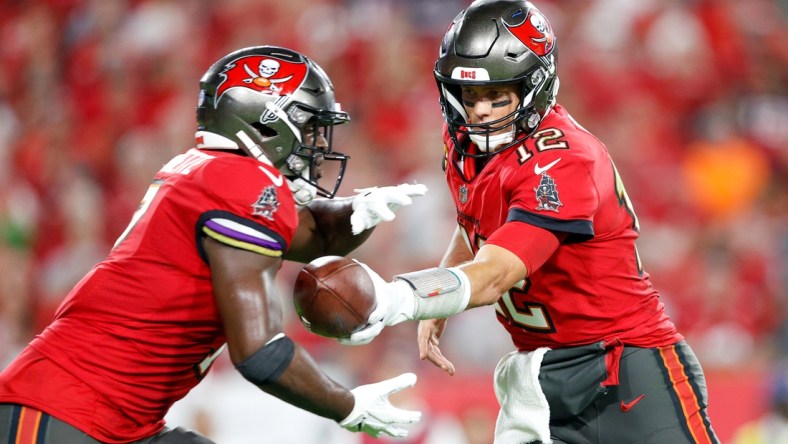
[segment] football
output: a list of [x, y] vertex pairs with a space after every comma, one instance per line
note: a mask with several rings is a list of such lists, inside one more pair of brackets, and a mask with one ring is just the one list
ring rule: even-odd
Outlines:
[[299, 271], [295, 281], [293, 294], [295, 310], [306, 329], [318, 335], [331, 338], [347, 338], [354, 332], [366, 326], [368, 317], [375, 307], [375, 291], [372, 279], [359, 263], [349, 258], [337, 256], [326, 256], [314, 260]]

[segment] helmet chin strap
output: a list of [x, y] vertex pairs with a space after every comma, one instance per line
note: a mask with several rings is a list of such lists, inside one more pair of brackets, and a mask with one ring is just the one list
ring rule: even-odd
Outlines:
[[479, 147], [479, 150], [486, 153], [494, 149], [499, 146], [510, 143], [514, 140], [515, 130], [513, 129], [505, 133], [493, 135], [481, 134], [475, 134], [473, 133], [469, 134], [470, 139]]
[[247, 148], [250, 153], [257, 159], [263, 163], [273, 166], [273, 165], [265, 153], [260, 146], [253, 141], [246, 133], [242, 131], [237, 131], [236, 136]]

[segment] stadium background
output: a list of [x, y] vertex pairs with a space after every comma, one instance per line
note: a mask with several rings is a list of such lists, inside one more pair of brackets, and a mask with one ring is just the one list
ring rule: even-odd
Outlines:
[[[128, 221], [154, 173], [167, 159], [192, 145], [198, 79], [208, 66], [231, 49], [258, 44], [282, 45], [308, 54], [330, 74], [344, 108], [354, 120], [336, 132], [336, 148], [353, 156], [340, 194], [347, 195], [355, 188], [417, 180], [430, 186], [429, 194], [401, 212], [396, 222], [381, 226], [369, 242], [352, 254], [386, 276], [436, 264], [442, 254], [455, 222], [441, 172], [440, 114], [432, 69], [439, 41], [451, 18], [468, 3], [460, 0], [224, 0], [0, 0], [0, 365], [4, 366], [48, 321], [64, 294], [93, 264], [102, 259]], [[559, 46], [560, 101], [585, 126], [609, 145], [641, 221], [640, 256], [675, 322], [698, 354], [707, 373], [713, 422], [723, 442], [729, 442], [741, 425], [767, 413], [775, 396], [784, 396], [788, 350], [788, 240], [786, 170], [788, 166], [788, 6], [784, 0], [593, 0], [538, 1], [555, 28]], [[497, 409], [490, 376], [496, 361], [512, 348], [489, 307], [453, 318], [443, 343], [444, 353], [457, 364], [458, 374], [451, 378], [417, 359], [414, 323], [390, 328], [372, 345], [350, 348], [307, 334], [289, 312], [288, 332], [305, 344], [334, 377], [350, 385], [415, 370], [421, 378], [416, 387], [395, 400], [424, 409], [425, 418], [406, 443], [488, 444]], [[358, 443], [370, 441], [266, 396], [238, 378], [225, 356], [202, 385], [171, 411], [170, 420], [199, 428], [223, 443]], [[286, 298], [298, 267], [285, 264], [279, 277]]]

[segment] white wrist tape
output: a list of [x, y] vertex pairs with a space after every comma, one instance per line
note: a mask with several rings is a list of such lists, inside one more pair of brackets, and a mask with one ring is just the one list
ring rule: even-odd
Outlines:
[[412, 319], [428, 319], [445, 318], [462, 312], [467, 308], [471, 293], [470, 283], [466, 274], [455, 266], [451, 268], [435, 268], [394, 276], [394, 280], [402, 280], [409, 284], [415, 296], [415, 308]]

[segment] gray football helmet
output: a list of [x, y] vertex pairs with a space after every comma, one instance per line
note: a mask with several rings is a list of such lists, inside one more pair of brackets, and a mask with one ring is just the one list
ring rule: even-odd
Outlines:
[[[466, 156], [483, 157], [493, 155], [518, 144], [521, 140], [534, 132], [543, 118], [554, 105], [559, 83], [556, 71], [557, 43], [551, 26], [545, 17], [531, 2], [520, 0], [476, 0], [466, 9], [456, 16], [443, 38], [434, 71], [443, 115], [456, 148]], [[461, 87], [465, 85], [492, 85], [496, 84], [515, 84], [519, 88], [521, 101], [517, 109], [509, 115], [495, 121], [481, 124], [468, 123], [468, 116], [462, 104]], [[468, 143], [461, 144], [459, 139], [468, 139], [464, 135], [486, 135], [488, 142], [491, 133], [510, 128], [513, 122], [517, 133], [513, 141], [492, 151], [473, 154], [467, 151]]]
[[[269, 46], [259, 46], [241, 49], [225, 56], [213, 64], [201, 78], [197, 114], [198, 129], [196, 133], [197, 147], [201, 149], [240, 150], [250, 156], [279, 169], [282, 174], [292, 180], [302, 179], [317, 188], [317, 194], [330, 198], [335, 195], [343, 178], [348, 155], [332, 152], [333, 126], [351, 120], [335, 100], [333, 85], [326, 73], [315, 63], [304, 55], [285, 48]], [[324, 161], [340, 161], [336, 182], [329, 188], [319, 187], [320, 165]]]

